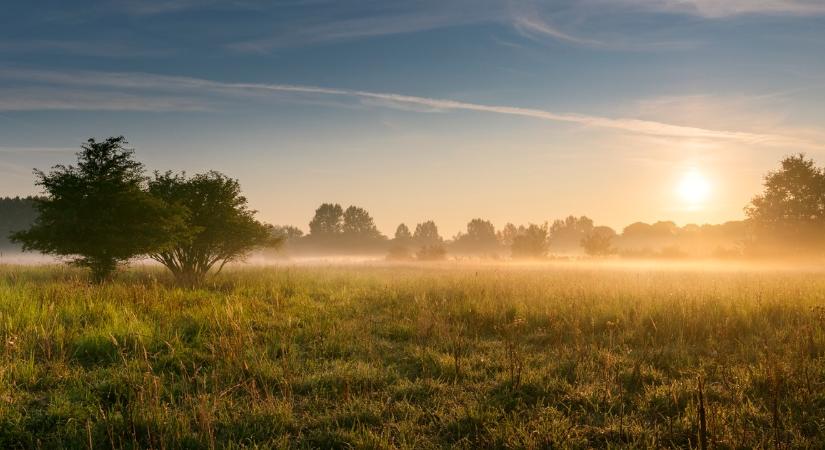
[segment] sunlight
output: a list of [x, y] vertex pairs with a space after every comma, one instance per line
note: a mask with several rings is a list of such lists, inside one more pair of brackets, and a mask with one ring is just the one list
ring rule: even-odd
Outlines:
[[692, 169], [684, 174], [678, 186], [678, 192], [683, 201], [693, 207], [697, 207], [705, 202], [710, 194], [711, 186], [707, 178], [700, 172], [696, 169]]

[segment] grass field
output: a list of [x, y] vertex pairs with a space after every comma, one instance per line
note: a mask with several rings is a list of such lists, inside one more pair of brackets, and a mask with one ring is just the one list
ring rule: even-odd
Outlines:
[[0, 266], [0, 448], [280, 448], [437, 448], [698, 447], [704, 443], [715, 448], [825, 448], [825, 273], [810, 272], [660, 270], [438, 265], [393, 267], [357, 266], [254, 268], [231, 270], [198, 291], [173, 288], [163, 273], [152, 269], [127, 270], [110, 285], [89, 286], [81, 272], [57, 267]]

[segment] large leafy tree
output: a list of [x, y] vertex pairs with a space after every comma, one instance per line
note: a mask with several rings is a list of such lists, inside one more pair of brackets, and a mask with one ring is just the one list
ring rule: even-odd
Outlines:
[[417, 224], [412, 238], [420, 245], [433, 245], [442, 243], [443, 239], [439, 234], [438, 229], [434, 221], [430, 220]]
[[254, 217], [255, 211], [248, 208], [246, 199], [242, 194], [238, 181], [214, 171], [188, 177], [184, 174], [157, 173], [149, 183], [149, 192], [155, 197], [169, 204], [183, 209], [186, 213], [187, 232], [177, 235], [173, 245], [151, 254], [152, 258], [166, 266], [180, 282], [189, 285], [196, 285], [202, 282], [211, 269], [215, 268], [218, 273], [227, 263], [244, 258], [254, 247], [279, 245], [283, 240], [283, 236], [273, 235], [272, 227], [258, 222]]
[[530, 224], [528, 227], [520, 226], [511, 246], [511, 253], [514, 258], [524, 258], [529, 259], [541, 258], [545, 257], [548, 249], [548, 229], [547, 224], [542, 225]]
[[589, 218], [585, 216], [577, 217], [571, 215], [563, 220], [555, 220], [550, 227], [548, 231], [548, 242], [549, 246], [553, 251], [560, 252], [571, 252], [575, 253], [579, 250], [580, 242], [593, 230], [594, 226], [593, 221]]
[[768, 248], [772, 251], [781, 250], [800, 253], [821, 252], [825, 243], [825, 171], [815, 166], [814, 161], [803, 154], [798, 154], [783, 159], [779, 170], [770, 172], [765, 176], [763, 193], [755, 197], [745, 211], [752, 225], [757, 245]]
[[401, 243], [405, 244], [410, 242], [412, 239], [412, 235], [408, 227], [404, 223], [400, 223], [395, 232], [394, 239], [396, 243]]
[[380, 238], [381, 234], [375, 225], [373, 219], [367, 211], [363, 208], [355, 206], [349, 206], [343, 213], [343, 219], [342, 230], [344, 235], [350, 238], [365, 240]]
[[337, 236], [341, 234], [343, 230], [343, 209], [340, 204], [324, 203], [317, 208], [314, 216], [309, 224], [310, 236], [327, 238]]
[[605, 226], [595, 226], [581, 241], [581, 245], [585, 251], [585, 253], [591, 256], [606, 256], [617, 252], [613, 245], [613, 241], [616, 237], [616, 233], [612, 228]]
[[142, 164], [134, 159], [133, 150], [126, 148], [127, 142], [123, 136], [109, 138], [100, 142], [90, 138], [77, 155], [77, 165], [57, 165], [48, 173], [36, 170], [36, 184], [42, 188], [45, 195], [34, 200], [39, 215], [30, 229], [12, 234], [13, 240], [22, 244], [25, 250], [33, 250], [68, 258], [74, 264], [91, 269], [93, 279], [98, 282], [109, 278], [119, 265], [135, 257], [159, 250], [170, 244], [170, 239], [182, 225], [180, 210], [165, 205], [163, 201], [150, 195], [144, 190], [146, 179]]
[[490, 221], [477, 218], [467, 223], [467, 233], [459, 233], [455, 238], [452, 248], [458, 252], [485, 254], [494, 253], [499, 249], [499, 245], [494, 226]]

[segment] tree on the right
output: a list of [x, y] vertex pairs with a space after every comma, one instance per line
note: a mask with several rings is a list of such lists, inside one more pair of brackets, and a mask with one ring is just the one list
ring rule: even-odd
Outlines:
[[748, 244], [752, 252], [761, 253], [780, 253], [802, 255], [819, 254], [825, 246], [825, 171], [815, 165], [814, 161], [803, 154], [796, 154], [783, 159], [778, 170], [769, 172], [764, 178], [764, 191], [753, 198], [751, 202], [745, 209], [751, 229], [752, 235]]

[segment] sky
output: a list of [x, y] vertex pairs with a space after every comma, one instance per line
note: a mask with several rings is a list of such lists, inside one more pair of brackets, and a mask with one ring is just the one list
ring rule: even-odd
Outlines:
[[496, 225], [538, 223], [575, 214], [618, 229], [636, 221], [672, 220], [681, 225], [743, 219], [743, 208], [761, 189], [762, 177], [786, 155], [803, 152], [825, 165], [825, 0], [282, 0], [74, 0], [6, 0], [0, 18], [0, 196], [37, 194], [31, 169], [72, 162], [80, 144], [89, 138], [125, 135], [147, 169], [198, 172], [215, 169], [238, 179], [260, 220], [306, 228], [314, 210], [322, 201], [366, 207], [383, 233], [392, 234], [398, 224], [435, 220], [444, 236], [452, 236], [474, 217], [489, 219]]

